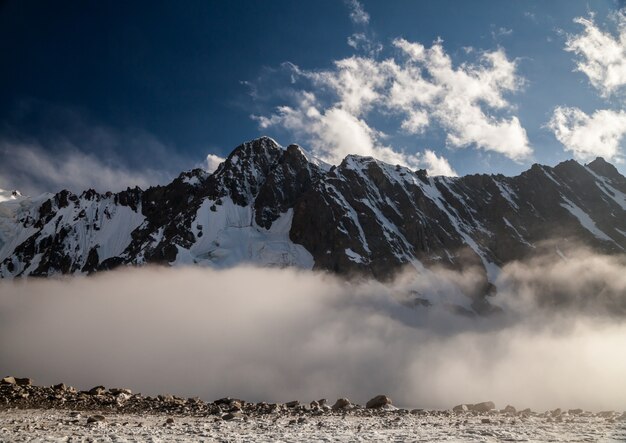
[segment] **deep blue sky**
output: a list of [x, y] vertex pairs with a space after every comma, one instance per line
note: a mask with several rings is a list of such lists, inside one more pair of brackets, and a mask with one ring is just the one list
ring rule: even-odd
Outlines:
[[[360, 28], [350, 20], [350, 6], [340, 0], [291, 1], [127, 1], [40, 1], [17, 0], [0, 2], [0, 139], [0, 164], [20, 150], [34, 148], [39, 156], [49, 156], [52, 162], [79, 151], [95, 161], [130, 173], [151, 170], [160, 178], [201, 163], [209, 152], [223, 156], [241, 142], [266, 133], [285, 145], [291, 142], [308, 143], [278, 126], [262, 130], [250, 114], [269, 115], [283, 100], [273, 96], [272, 72], [287, 60], [305, 70], [331, 69], [335, 61], [355, 54], [345, 39]], [[575, 106], [588, 113], [600, 108], [620, 109], [620, 103], [602, 100], [581, 72], [574, 72], [573, 54], [564, 51], [565, 33], [581, 30], [572, 20], [595, 11], [599, 24], [620, 5], [613, 1], [423, 1], [361, 1], [370, 18], [365, 32], [384, 46], [381, 59], [396, 37], [430, 46], [435, 39], [442, 38], [444, 48], [456, 63], [464, 60], [463, 46], [490, 51], [502, 46], [510, 59], [518, 59], [518, 74], [527, 81], [523, 91], [507, 96], [528, 135], [535, 156], [518, 163], [496, 153], [489, 153], [473, 148], [447, 149], [444, 130], [434, 128], [420, 135], [399, 138], [400, 149], [420, 151], [427, 147], [446, 157], [459, 174], [482, 172], [518, 173], [534, 162], [552, 164], [571, 157], [545, 126], [556, 105]], [[0, 167], [0, 187], [23, 187], [32, 192], [46, 186], [61, 186], [61, 178], [49, 179], [14, 163], [15, 175]], [[262, 99], [251, 97], [249, 84], [271, 89], [259, 91]], [[377, 123], [389, 134], [397, 127], [382, 120]], [[507, 35], [497, 35], [500, 28], [513, 31]]]

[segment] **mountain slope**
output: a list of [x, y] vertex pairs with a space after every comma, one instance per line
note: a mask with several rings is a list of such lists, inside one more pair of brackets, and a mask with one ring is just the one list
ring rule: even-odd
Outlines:
[[533, 255], [543, 241], [558, 238], [555, 255], [572, 243], [581, 243], [604, 253], [622, 253], [626, 248], [626, 179], [611, 165], [600, 158], [585, 166], [569, 160], [553, 168], [536, 165], [515, 178], [498, 175], [474, 175], [457, 178], [430, 177], [424, 172], [391, 165], [367, 157], [347, 156], [339, 166], [329, 167], [313, 159], [295, 144], [283, 149], [267, 136], [238, 146], [212, 175], [198, 169], [186, 172], [165, 186], [100, 194], [90, 189], [79, 195], [66, 191], [31, 199], [17, 195], [0, 202], [0, 275], [5, 278], [75, 273], [89, 273], [122, 265], [163, 264], [197, 264], [223, 268], [247, 262], [265, 266], [295, 266], [348, 274], [367, 274], [384, 281], [406, 265], [420, 269], [438, 266], [458, 270], [480, 268], [484, 280], [479, 292], [488, 293], [502, 264]]

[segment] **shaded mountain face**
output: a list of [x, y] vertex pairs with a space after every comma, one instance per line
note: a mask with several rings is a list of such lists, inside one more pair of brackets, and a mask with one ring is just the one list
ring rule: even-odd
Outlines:
[[249, 263], [265, 266], [291, 266], [329, 271], [344, 275], [368, 275], [383, 281], [407, 266], [422, 270], [437, 266], [456, 270], [479, 269], [484, 281], [478, 292], [488, 293], [502, 264], [534, 255], [543, 241], [557, 239], [552, 250], [556, 257], [572, 243], [583, 244], [602, 253], [623, 253], [626, 248], [626, 180], [612, 165], [599, 158], [585, 166], [569, 160], [552, 168], [536, 164], [516, 178], [497, 175], [474, 175], [457, 178], [430, 177], [424, 172], [387, 164], [369, 157], [347, 156], [340, 165], [331, 167], [313, 158], [296, 145], [281, 148], [272, 139], [264, 137], [238, 146], [212, 175], [198, 168], [184, 173], [167, 185], [102, 194], [89, 190], [77, 195], [67, 191], [30, 198], [9, 192], [0, 202], [0, 274], [3, 278], [89, 273], [125, 265], [159, 264], [176, 265], [198, 264], [220, 268]]

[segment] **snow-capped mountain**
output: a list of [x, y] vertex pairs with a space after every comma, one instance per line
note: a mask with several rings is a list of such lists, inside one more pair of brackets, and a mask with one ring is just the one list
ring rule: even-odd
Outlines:
[[502, 264], [533, 255], [545, 240], [558, 239], [554, 247], [555, 256], [577, 242], [606, 253], [622, 253], [626, 248], [626, 180], [612, 165], [599, 158], [585, 166], [570, 160], [553, 167], [535, 165], [517, 177], [497, 175], [472, 175], [458, 178], [429, 177], [424, 170], [416, 171], [351, 154], [337, 166], [329, 167], [293, 144], [284, 149], [267, 136], [238, 146], [212, 175], [200, 169], [184, 172], [168, 185], [101, 194], [89, 189], [79, 195], [67, 191], [30, 198], [15, 192], [0, 192], [0, 276], [7, 277], [86, 273], [128, 265], [155, 263], [175, 265], [196, 264], [221, 268], [247, 263], [269, 266], [294, 266], [346, 274], [367, 274], [384, 280], [406, 265], [422, 269], [436, 265], [453, 269], [478, 268], [484, 273], [483, 291], [488, 292]]

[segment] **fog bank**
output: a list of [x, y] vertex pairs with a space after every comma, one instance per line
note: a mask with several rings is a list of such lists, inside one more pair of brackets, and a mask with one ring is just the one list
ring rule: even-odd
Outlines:
[[443, 271], [416, 280], [405, 275], [389, 286], [376, 282], [345, 282], [327, 275], [291, 270], [243, 268], [220, 271], [198, 268], [147, 268], [118, 270], [90, 277], [0, 282], [0, 373], [33, 377], [39, 385], [66, 382], [84, 390], [98, 384], [130, 387], [145, 394], [169, 393], [212, 400], [224, 396], [271, 402], [346, 397], [361, 403], [379, 393], [389, 394], [397, 405], [446, 409], [459, 403], [493, 400], [499, 408], [509, 404], [537, 409], [580, 407], [592, 410], [626, 409], [626, 324], [621, 310], [626, 304], [626, 268], [619, 258], [595, 256], [583, 251], [564, 262], [534, 261], [509, 265], [501, 272], [498, 295], [489, 300], [504, 309], [504, 313], [486, 318], [469, 318], [451, 313], [441, 305], [411, 308], [399, 302], [412, 290], [428, 297], [452, 297], [444, 289], [473, 279]]

